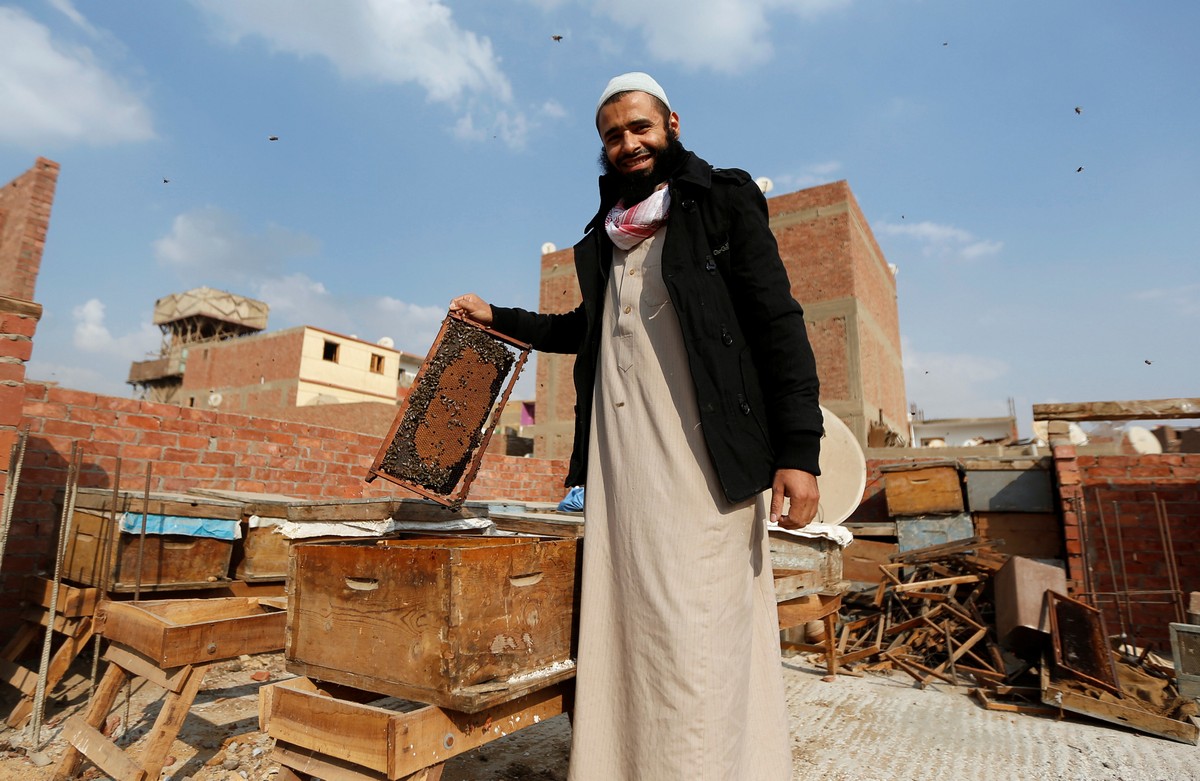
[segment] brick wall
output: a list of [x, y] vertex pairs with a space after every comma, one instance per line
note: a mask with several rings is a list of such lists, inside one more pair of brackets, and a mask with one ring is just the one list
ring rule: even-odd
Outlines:
[[1115, 592], [1167, 592], [1171, 587], [1169, 550], [1173, 548], [1175, 567], [1185, 599], [1188, 592], [1200, 590], [1200, 454], [1164, 454], [1160, 455], [1108, 456], [1078, 455], [1075, 459], [1080, 500], [1077, 547], [1086, 570], [1093, 603], [1103, 610], [1108, 632], [1116, 635], [1123, 627], [1141, 644], [1154, 643], [1160, 650], [1169, 648], [1168, 622], [1178, 620], [1171, 594], [1162, 593], [1131, 593], [1124, 611]]
[[39, 305], [26, 301], [0, 296], [0, 472], [8, 472], [11, 447], [16, 440], [23, 415], [25, 365], [31, 354], [35, 330], [42, 311]]
[[33, 302], [35, 285], [41, 263], [59, 169], [57, 162], [38, 157], [33, 167], [0, 189], [0, 295]]
[[[11, 622], [21, 579], [30, 573], [51, 571], [54, 543], [59, 516], [53, 502], [65, 483], [72, 442], [82, 442], [83, 454], [79, 486], [111, 488], [118, 455], [121, 459], [121, 488], [137, 492], [144, 490], [147, 464], [151, 464], [152, 491], [184, 492], [195, 487], [284, 494], [309, 499], [409, 496], [408, 492], [382, 479], [366, 484], [363, 479], [380, 446], [382, 437], [322, 426], [104, 396], [31, 382], [24, 386], [24, 419], [31, 430], [0, 582], [0, 627]], [[469, 498], [556, 501], [562, 497], [566, 463], [487, 454], [474, 483]]]

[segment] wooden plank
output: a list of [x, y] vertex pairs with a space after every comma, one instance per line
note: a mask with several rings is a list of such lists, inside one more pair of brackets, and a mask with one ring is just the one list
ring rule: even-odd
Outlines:
[[[103, 724], [122, 686], [128, 679], [128, 674], [119, 665], [110, 664], [106, 670], [89, 703], [83, 722], [86, 726], [96, 730]], [[84, 757], [83, 753], [70, 741], [55, 772], [54, 781], [66, 781], [73, 778]], [[79, 719], [78, 715], [71, 719]]]
[[298, 771], [300, 775], [293, 773], [293, 777], [319, 779], [323, 781], [389, 781], [387, 774], [383, 772], [372, 772], [356, 766], [343, 760], [337, 760], [329, 757], [313, 755], [310, 751], [281, 742], [277, 742], [271, 754], [271, 759], [286, 768]]
[[[896, 537], [896, 522], [867, 522], [845, 521], [840, 525], [852, 532], [856, 539], [863, 537]], [[848, 578], [852, 580], [855, 578]]]
[[[156, 514], [231, 520], [240, 520], [243, 514], [240, 502], [170, 492], [150, 492], [149, 511], [152, 515]], [[109, 488], [80, 488], [76, 497], [76, 507], [80, 509], [106, 512], [111, 509], [113, 491]], [[129, 512], [141, 514], [145, 497], [142, 491], [119, 491], [118, 512]]]
[[1095, 421], [1186, 419], [1200, 417], [1200, 398], [1169, 398], [1150, 400], [1106, 401], [1083, 402], [1033, 405], [1033, 420]]
[[143, 781], [148, 776], [139, 764], [105, 737], [98, 729], [87, 724], [78, 716], [73, 716], [65, 723], [62, 734], [73, 747], [116, 781]]
[[492, 512], [489, 516], [496, 528], [506, 531], [543, 536], [551, 536], [567, 538], [579, 538], [584, 536], [584, 523], [582, 517], [548, 513], [523, 513], [507, 511]]
[[174, 692], [180, 690], [188, 674], [188, 667], [184, 666], [170, 669], [162, 669], [151, 659], [128, 647], [115, 643], [110, 643], [104, 653], [104, 659], [137, 677], [143, 678], [168, 691]]
[[464, 752], [563, 713], [564, 701], [572, 684], [559, 684], [495, 706], [474, 714], [467, 714], [435, 707], [425, 708], [397, 717], [395, 721], [392, 763], [388, 774], [390, 778], [400, 778], [441, 763]]
[[1111, 723], [1117, 724], [1150, 734], [1188, 744], [1195, 745], [1200, 741], [1200, 727], [1112, 702], [1103, 701], [1068, 689], [1059, 682], [1051, 681], [1043, 688], [1042, 703]]
[[178, 735], [204, 679], [209, 665], [188, 666], [183, 684], [178, 691], [169, 692], [166, 697], [143, 750], [141, 762], [149, 778], [157, 779], [160, 775], [174, 741]]
[[963, 575], [957, 576], [892, 585], [892, 591], [897, 592], [920, 591], [926, 589], [958, 584], [973, 583], [977, 583], [982, 580], [980, 576], [976, 575]]

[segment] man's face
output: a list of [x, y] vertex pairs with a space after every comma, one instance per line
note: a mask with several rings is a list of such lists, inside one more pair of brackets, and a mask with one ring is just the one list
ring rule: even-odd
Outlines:
[[675, 113], [664, 116], [661, 104], [644, 92], [633, 91], [620, 94], [616, 100], [602, 107], [597, 118], [597, 125], [604, 147], [605, 156], [613, 169], [629, 181], [649, 181], [655, 179], [655, 167], [678, 133], [679, 121]]

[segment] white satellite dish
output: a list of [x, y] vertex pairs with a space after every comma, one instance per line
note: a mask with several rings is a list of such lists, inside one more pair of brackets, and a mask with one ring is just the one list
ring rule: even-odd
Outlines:
[[551, 242], [546, 242], [541, 245], [541, 255], [549, 254], [555, 252], [557, 249], [556, 245]]
[[1126, 437], [1131, 445], [1138, 454], [1160, 454], [1163, 452], [1161, 443], [1158, 439], [1152, 432], [1145, 428], [1140, 426], [1129, 426], [1126, 431]]
[[390, 349], [394, 348], [394, 341], [391, 337], [385, 336], [377, 340], [377, 345], [385, 348]]
[[773, 182], [770, 178], [764, 177], [755, 178], [755, 183], [764, 194], [768, 193], [773, 190], [774, 186]]
[[219, 407], [223, 400], [222, 394], [214, 392], [209, 395], [208, 399], [208, 403], [210, 407]]
[[822, 406], [825, 434], [822, 440], [819, 462], [821, 474], [817, 479], [820, 496], [817, 515], [813, 522], [835, 525], [842, 523], [857, 509], [863, 498], [867, 475], [865, 454], [850, 428], [830, 411]]

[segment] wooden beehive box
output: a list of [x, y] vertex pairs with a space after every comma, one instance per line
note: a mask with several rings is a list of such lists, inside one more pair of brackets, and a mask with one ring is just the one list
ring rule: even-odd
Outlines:
[[145, 591], [208, 588], [227, 580], [235, 541], [233, 537], [242, 512], [240, 503], [178, 494], [151, 493], [148, 506], [143, 495], [127, 492], [118, 493], [116, 515], [127, 513], [139, 517], [146, 511], [151, 519], [158, 516], [194, 520], [195, 530], [219, 528], [229, 532], [230, 540], [195, 533], [169, 534], [148, 533], [139, 558], [140, 534], [122, 530], [112, 522], [112, 492], [104, 489], [79, 489], [64, 561], [64, 578], [81, 584], [106, 588], [113, 592], [137, 591], [140, 571], [140, 588]]
[[159, 668], [165, 670], [189, 664], [205, 663], [247, 655], [281, 650], [284, 643], [286, 613], [262, 603], [257, 598], [234, 597], [230, 598], [179, 599], [132, 602], [103, 602], [97, 613], [97, 630], [109, 640], [129, 647], [152, 660]]
[[469, 712], [485, 708], [521, 679], [545, 674], [546, 686], [574, 673], [572, 659], [578, 550], [575, 539], [548, 540], [526, 537], [448, 537], [294, 544], [290, 569], [286, 658], [288, 670], [316, 679]]
[[885, 478], [885, 495], [889, 516], [915, 516], [944, 513], [961, 513], [965, 509], [958, 464], [952, 460], [887, 466], [881, 469]]
[[288, 506], [304, 500], [287, 495], [215, 489], [193, 489], [194, 494], [239, 502], [242, 507], [242, 537], [233, 554], [234, 574], [238, 580], [253, 582], [281, 581], [286, 579], [288, 567], [288, 539], [275, 532], [275, 527], [287, 517]]

